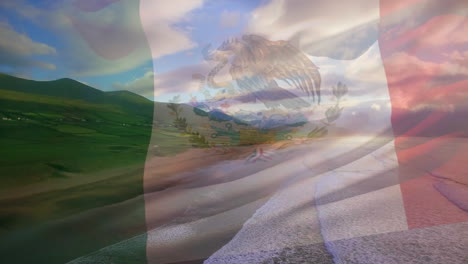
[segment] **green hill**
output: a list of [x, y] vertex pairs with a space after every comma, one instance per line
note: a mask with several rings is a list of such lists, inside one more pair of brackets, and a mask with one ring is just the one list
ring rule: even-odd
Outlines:
[[[74, 80], [66, 78], [50, 81], [40, 81], [28, 80], [4, 74], [0, 74], [0, 90], [4, 93], [6, 91], [28, 94], [28, 97], [35, 96], [34, 100], [48, 98], [52, 100], [70, 100], [74, 102], [79, 101], [86, 104], [108, 105], [112, 105], [117, 108], [126, 112], [132, 113], [151, 118], [152, 112], [153, 102], [143, 97], [128, 91], [124, 91], [104, 92]], [[20, 97], [24, 94], [16, 94]], [[63, 101], [64, 104], [69, 102]]]
[[53, 81], [33, 81], [2, 74], [0, 78], [0, 140], [2, 147], [0, 151], [0, 168], [1, 182], [0, 189], [46, 181], [52, 178], [68, 177], [65, 174], [74, 172], [87, 173], [140, 162], [145, 159], [147, 145], [150, 139], [153, 110], [153, 102], [145, 98], [127, 91], [104, 92], [70, 79], [61, 79]]
[[[185, 125], [182, 129], [175, 123], [174, 113], [167, 103], [156, 103], [141, 96], [127, 91], [104, 92], [74, 80], [66, 78], [52, 81], [38, 81], [22, 79], [4, 74], [0, 74], [0, 163], [0, 199], [1, 191], [41, 183], [80, 177], [86, 177], [90, 174], [137, 164], [143, 164], [148, 150], [155, 155], [172, 155], [185, 150], [195, 145], [205, 147], [209, 144], [223, 143], [231, 140], [232, 131], [219, 133], [218, 130], [226, 130], [225, 123], [210, 119], [208, 113], [201, 115], [195, 113], [192, 106], [181, 104], [176, 105]], [[151, 135], [158, 146], [156, 150], [148, 147]], [[246, 127], [232, 122], [232, 130]], [[185, 127], [192, 132], [187, 134]], [[216, 137], [212, 137], [213, 133], [218, 133]]]
[[[53, 81], [36, 81], [0, 74], [0, 238], [0, 248], [4, 249], [3, 258], [10, 263], [62, 263], [105, 246], [109, 243], [115, 243], [126, 237], [131, 237], [144, 232], [144, 221], [143, 200], [139, 198], [143, 192], [143, 168], [152, 132], [153, 114], [153, 101], [127, 91], [105, 92], [70, 79], [61, 79]], [[134, 211], [129, 212], [127, 220], [121, 219], [114, 224], [92, 227], [88, 225], [86, 229], [94, 228], [95, 237], [82, 237], [81, 228], [75, 229], [84, 221], [82, 214], [134, 199]], [[21, 253], [24, 246], [38, 249], [26, 255]], [[112, 215], [116, 213], [111, 208], [102, 210]], [[108, 226], [113, 226], [118, 231], [108, 232]], [[144, 247], [138, 252], [144, 257]], [[77, 231], [64, 233], [64, 229]]]
[[0, 82], [2, 89], [39, 95], [53, 96], [56, 97], [72, 99], [98, 103], [98, 102], [102, 102], [105, 96], [104, 92], [86, 85], [77, 81], [67, 78], [50, 81], [37, 81], [24, 79], [4, 74], [0, 74]]
[[[161, 156], [174, 155], [195, 146], [204, 148], [225, 143], [240, 144], [240, 130], [252, 130], [252, 128], [224, 114], [217, 112], [205, 112], [185, 104], [155, 103], [145, 98], [127, 91], [104, 92], [70, 79], [63, 79], [52, 81], [33, 81], [0, 74], [0, 249], [4, 249], [1, 253], [8, 263], [63, 263], [115, 243], [141, 234], [146, 231], [143, 192], [143, 180], [144, 166], [147, 155]], [[134, 249], [133, 254], [145, 259], [144, 242], [141, 247]], [[24, 248], [32, 249], [24, 255]]]

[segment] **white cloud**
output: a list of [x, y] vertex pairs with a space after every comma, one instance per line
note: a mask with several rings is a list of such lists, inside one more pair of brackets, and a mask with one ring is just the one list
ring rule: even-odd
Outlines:
[[382, 110], [381, 109], [381, 106], [378, 104], [374, 103], [371, 105], [371, 109], [378, 111]]
[[295, 1], [273, 0], [258, 8], [252, 13], [252, 17], [247, 30], [248, 32], [263, 35], [270, 39], [277, 40], [290, 40], [294, 38], [300, 38], [299, 45], [301, 49], [313, 56], [324, 56], [343, 59], [352, 59], [357, 57], [375, 42], [377, 38], [377, 23], [379, 19], [379, 0], [373, 0], [341, 1], [340, 0], [322, 1], [299, 0]]
[[200, 87], [200, 80], [192, 77], [195, 74], [207, 75], [209, 64], [203, 61], [201, 64], [190, 65], [178, 68], [174, 70], [158, 74], [157, 72], [154, 79], [155, 85], [155, 95], [158, 96], [171, 93], [184, 93], [197, 92]]
[[35, 55], [56, 55], [56, 49], [46, 44], [33, 41], [33, 40], [26, 35], [16, 32], [11, 26], [11, 25], [5, 22], [0, 22], [0, 64], [15, 69], [21, 68], [23, 69], [33, 67], [38, 67], [44, 69], [51, 70], [55, 70], [55, 65], [43, 62], [33, 57]]
[[220, 19], [220, 23], [221, 27], [226, 28], [231, 28], [235, 27], [239, 24], [241, 16], [239, 12], [231, 11], [224, 10], [221, 14]]
[[178, 68], [174, 70], [162, 73], [155, 73], [151, 70], [147, 71], [144, 75], [133, 80], [127, 83], [115, 83], [113, 88], [120, 89], [125, 89], [149, 98], [153, 96], [156, 97], [175, 93], [180, 94], [185, 94], [199, 91], [200, 85], [200, 80], [192, 76], [196, 74], [206, 75], [209, 70], [208, 67], [209, 67], [208, 63], [204, 62], [202, 64], [190, 65]]
[[350, 63], [346, 69], [345, 75], [348, 79], [361, 82], [365, 82], [375, 84], [386, 84], [387, 82], [382, 60], [377, 41], [368, 51], [358, 58]]
[[189, 49], [196, 45], [191, 41], [188, 33], [173, 25], [186, 19], [189, 12], [202, 4], [203, 0], [188, 0], [181, 4], [174, 4], [174, 1], [129, 0], [123, 1], [97, 1], [84, 8], [71, 0], [56, 2], [47, 9], [38, 8], [24, 1], [5, 0], [0, 5], [15, 11], [20, 16], [29, 20], [59, 37], [64, 46], [58, 53], [59, 58], [69, 72], [67, 74], [71, 76], [86, 76], [114, 74], [131, 70], [151, 60], [151, 59]]
[[154, 72], [151, 70], [146, 72], [143, 76], [137, 78], [132, 81], [125, 83], [114, 83], [113, 87], [119, 90], [127, 90], [141, 95], [152, 99], [153, 94], [154, 90], [153, 86], [154, 84]]
[[89, 12], [82, 10], [70, 0], [52, 3], [47, 9], [38, 8], [24, 1], [16, 1], [6, 0], [1, 5], [15, 11], [19, 15], [60, 38], [62, 46], [58, 52], [58, 59], [62, 62], [67, 75], [74, 76], [86, 76], [112, 74], [127, 71], [148, 62], [151, 58], [147, 45], [146, 38], [139, 22], [139, 2], [135, 0], [111, 2], [98, 2], [103, 8]]
[[326, 97], [331, 95], [331, 87], [336, 85], [340, 81], [348, 86], [348, 94], [345, 96], [350, 100], [373, 100], [389, 98], [387, 80], [379, 49], [379, 45], [376, 41], [367, 51], [357, 58], [353, 60], [338, 60], [325, 57], [308, 57], [320, 68], [319, 70], [322, 77], [322, 95]]
[[184, 4], [177, 4], [173, 1], [165, 0], [156, 1], [148, 0], [142, 0], [140, 4], [140, 11], [141, 19], [151, 50], [153, 59], [167, 55], [190, 49], [196, 46], [196, 43], [191, 41], [189, 33], [175, 26], [176, 22], [187, 19], [191, 11], [199, 7], [203, 4], [203, 0], [187, 0], [182, 3]]
[[[460, 61], [449, 59], [438, 63], [422, 59], [414, 55], [409, 54], [405, 52], [396, 52], [387, 60], [394, 66], [389, 71], [389, 82], [398, 82], [402, 80], [417, 77], [433, 76], [435, 78], [452, 77], [458, 75], [466, 77], [468, 74], [468, 65]], [[405, 69], [413, 69], [410, 71]]]

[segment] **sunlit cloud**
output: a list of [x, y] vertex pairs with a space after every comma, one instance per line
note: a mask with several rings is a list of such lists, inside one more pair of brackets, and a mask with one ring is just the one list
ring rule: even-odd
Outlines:
[[220, 25], [224, 28], [232, 28], [238, 25], [240, 21], [241, 18], [241, 14], [239, 12], [231, 11], [224, 10], [221, 14], [220, 21]]
[[14, 30], [11, 25], [5, 22], [0, 22], [0, 35], [2, 36], [0, 39], [0, 65], [2, 65], [13, 70], [22, 70], [35, 67], [48, 70], [53, 70], [56, 68], [53, 64], [44, 62], [32, 56], [36, 55], [57, 55], [57, 52], [55, 48], [43, 43], [37, 42], [33, 40], [25, 34], [19, 33]]
[[176, 4], [172, 1], [165, 0], [163, 1], [142, 0], [140, 4], [140, 11], [142, 24], [146, 33], [151, 50], [154, 59], [167, 55], [173, 54], [181, 51], [185, 51], [195, 47], [197, 44], [190, 39], [190, 32], [174, 25], [178, 22], [186, 20], [190, 12], [203, 4], [203, 0], [188, 0], [181, 4]]
[[146, 38], [140, 24], [139, 9], [139, 1], [132, 0], [128, 1], [116, 1], [112, 3], [107, 1], [99, 1], [94, 4], [103, 4], [93, 8], [80, 5], [76, 5], [75, 1], [56, 2], [48, 8], [40, 8], [23, 1], [5, 1], [2, 5], [10, 9], [24, 19], [51, 33], [60, 37], [61, 47], [56, 58], [63, 63], [64, 69], [69, 76], [94, 76], [121, 73], [135, 68], [151, 60], [150, 52], [147, 47]]
[[381, 109], [381, 105], [376, 103], [375, 103], [371, 105], [371, 109], [378, 111], [382, 110]]
[[247, 28], [247, 32], [263, 35], [270, 39], [277, 40], [294, 40], [301, 49], [312, 56], [325, 56], [340, 59], [354, 59], [367, 50], [377, 39], [377, 22], [379, 18], [378, 1], [372, 0], [346, 1], [330, 1], [322, 2], [302, 0], [296, 1], [274, 0], [254, 10], [250, 23]]
[[131, 81], [124, 83], [117, 82], [113, 84], [113, 87], [118, 90], [127, 90], [152, 99], [154, 90], [153, 88], [154, 82], [154, 72], [152, 70], [145, 72], [144, 75], [137, 78]]

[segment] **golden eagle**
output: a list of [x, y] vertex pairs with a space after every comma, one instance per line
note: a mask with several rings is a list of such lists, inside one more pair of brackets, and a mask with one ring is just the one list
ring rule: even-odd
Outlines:
[[239, 89], [244, 94], [243, 101], [260, 101], [268, 108], [274, 108], [282, 105], [283, 107], [292, 109], [311, 106], [308, 102], [295, 94], [279, 86], [278, 82], [282, 81], [297, 89], [300, 89], [308, 95], [315, 103], [315, 97], [319, 105], [321, 97], [320, 93], [321, 79], [317, 66], [303, 53], [286, 41], [270, 41], [258, 35], [245, 35], [240, 39], [232, 39], [225, 41], [217, 50], [210, 50], [210, 44], [202, 50], [205, 60], [211, 60], [219, 62], [209, 73], [207, 79], [208, 85], [214, 88], [219, 88], [229, 86], [226, 83], [220, 84], [214, 80], [215, 75], [231, 60], [231, 65], [229, 72]]

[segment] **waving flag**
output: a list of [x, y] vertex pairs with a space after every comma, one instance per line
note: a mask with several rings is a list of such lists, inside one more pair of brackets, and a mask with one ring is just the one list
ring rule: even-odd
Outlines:
[[[76, 152], [91, 156], [94, 163], [78, 160], [74, 163], [62, 158], [43, 156], [40, 163], [64, 179], [50, 179], [22, 187], [8, 182], [0, 197], [4, 238], [0, 239], [1, 254], [11, 263], [411, 263], [466, 263], [468, 238], [468, 103], [468, 5], [463, 0], [400, 0], [312, 1], [303, 0], [237, 1], [187, 0], [180, 4], [169, 1], [83, 1], [52, 5], [66, 22], [57, 26], [66, 41], [56, 47], [75, 47], [83, 52], [82, 57], [70, 55], [69, 64], [78, 78], [101, 84], [110, 83], [115, 90], [126, 90], [133, 93], [81, 96], [66, 103], [75, 107], [79, 122], [64, 114], [64, 121], [47, 119], [51, 112], [40, 114], [51, 130], [62, 133], [57, 145], [75, 141]], [[50, 92], [34, 98], [10, 89], [4, 102], [14, 100], [57, 103]], [[42, 8], [24, 4], [22, 15], [29, 19], [41, 17]], [[13, 161], [2, 162], [6, 173], [20, 173]], [[10, 122], [15, 112], [4, 110], [2, 120]], [[16, 140], [6, 139], [9, 146], [19, 146]], [[42, 158], [28, 158], [32, 164]], [[65, 98], [74, 92], [65, 89]], [[83, 110], [83, 102], [93, 110]], [[96, 125], [83, 125], [91, 119]], [[0, 49], [11, 47], [0, 42]], [[67, 139], [63, 133], [74, 134]]]

